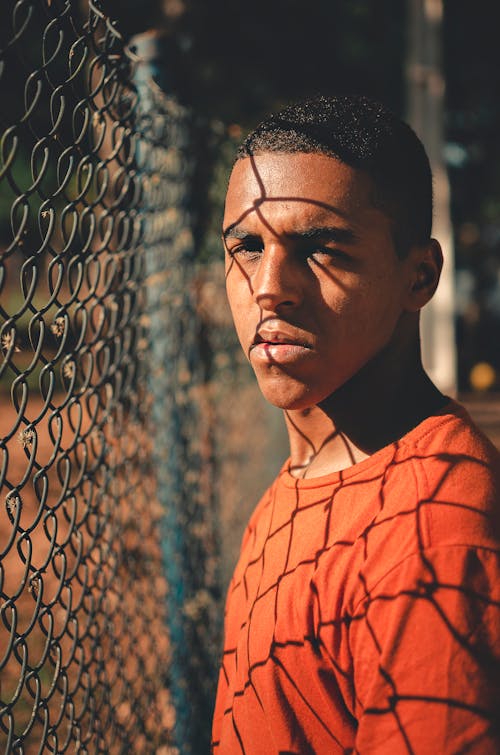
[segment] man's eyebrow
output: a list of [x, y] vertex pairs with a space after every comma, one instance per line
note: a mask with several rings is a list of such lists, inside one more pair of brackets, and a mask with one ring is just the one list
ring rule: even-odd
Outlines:
[[256, 237], [259, 235], [246, 229], [242, 226], [237, 224], [231, 224], [224, 230], [222, 235], [224, 239], [239, 239], [241, 240], [250, 237]]
[[311, 227], [302, 229], [298, 229], [286, 235], [293, 239], [315, 240], [320, 239], [327, 241], [334, 241], [338, 243], [348, 244], [353, 243], [359, 239], [351, 228], [343, 228], [335, 226], [320, 226], [318, 227]]
[[[335, 226], [315, 226], [302, 229], [297, 229], [289, 233], [283, 234], [288, 238], [295, 240], [315, 240], [320, 239], [334, 241], [338, 243], [349, 244], [357, 241], [357, 237], [353, 230], [349, 228], [343, 228]], [[223, 232], [223, 239], [238, 239], [240, 240], [251, 237], [257, 238], [259, 234], [246, 229], [242, 226], [237, 224], [231, 224]]]

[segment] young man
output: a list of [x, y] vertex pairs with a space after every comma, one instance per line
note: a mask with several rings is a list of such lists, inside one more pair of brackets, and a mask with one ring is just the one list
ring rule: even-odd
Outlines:
[[425, 151], [412, 130], [379, 105], [358, 97], [322, 98], [291, 107], [261, 124], [241, 146], [229, 183], [223, 227], [228, 296], [238, 335], [266, 399], [284, 410], [292, 455], [256, 508], [243, 538], [241, 555], [228, 593], [224, 649], [213, 728], [213, 751], [219, 754], [429, 753], [500, 753], [497, 715], [500, 697], [499, 455], [460, 406], [440, 393], [421, 367], [419, 343], [419, 312], [437, 289], [442, 259], [438, 241], [431, 239], [432, 181]]

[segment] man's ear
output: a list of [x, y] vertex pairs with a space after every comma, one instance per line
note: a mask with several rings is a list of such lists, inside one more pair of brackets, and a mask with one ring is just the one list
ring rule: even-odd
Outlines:
[[413, 247], [409, 253], [409, 262], [411, 270], [410, 286], [408, 291], [406, 305], [407, 310], [415, 312], [419, 310], [431, 299], [435, 292], [438, 285], [443, 264], [443, 256], [440, 244], [436, 239], [430, 239], [429, 243], [423, 246]]

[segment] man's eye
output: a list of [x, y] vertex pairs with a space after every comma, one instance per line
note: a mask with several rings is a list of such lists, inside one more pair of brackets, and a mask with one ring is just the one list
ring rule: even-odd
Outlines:
[[257, 256], [263, 251], [263, 247], [262, 243], [258, 240], [248, 240], [228, 250], [231, 256], [240, 255], [247, 257]]
[[308, 256], [314, 259], [331, 259], [346, 263], [351, 260], [350, 259], [349, 255], [337, 248], [325, 246], [316, 246], [308, 251]]

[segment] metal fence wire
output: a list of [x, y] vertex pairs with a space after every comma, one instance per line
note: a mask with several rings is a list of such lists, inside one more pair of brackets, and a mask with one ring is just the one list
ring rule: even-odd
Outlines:
[[209, 443], [195, 320], [186, 263], [194, 254], [189, 211], [189, 114], [171, 97], [166, 97], [151, 81], [97, 0], [3, 0], [0, 30], [0, 348], [0, 751], [16, 753], [200, 752], [210, 721], [199, 720], [216, 659], [208, 632], [215, 622], [217, 582], [210, 522]]

